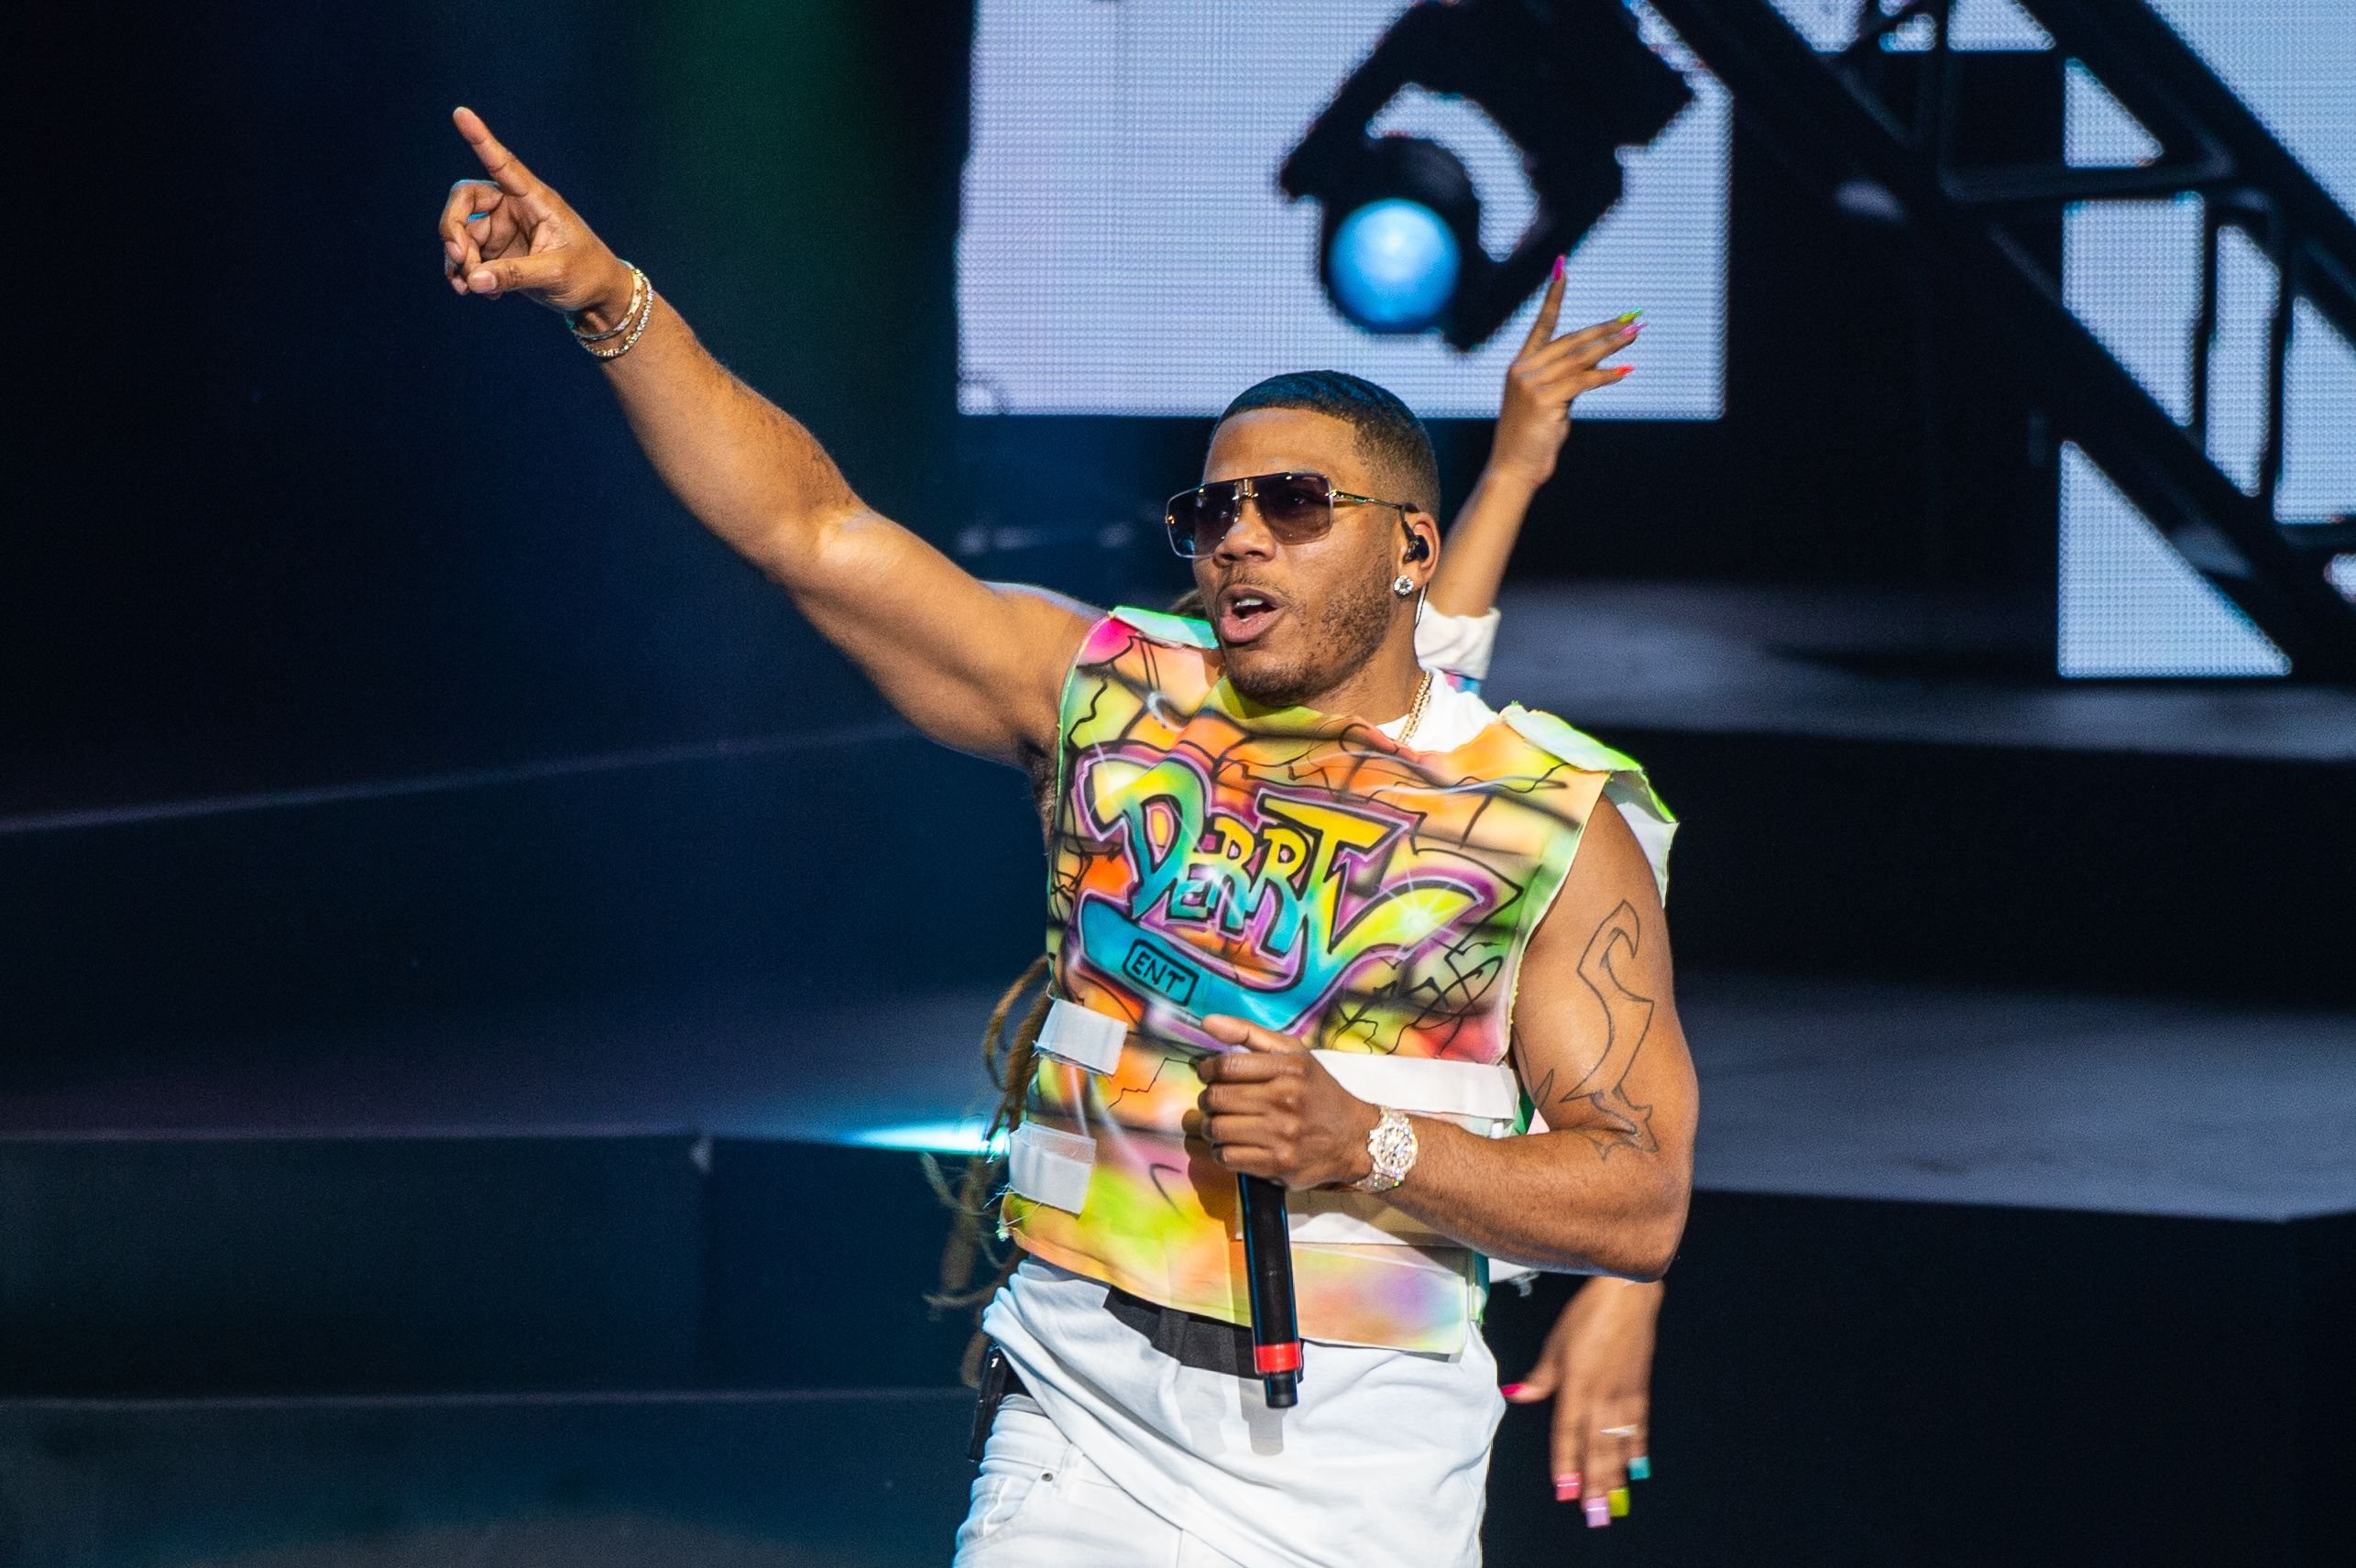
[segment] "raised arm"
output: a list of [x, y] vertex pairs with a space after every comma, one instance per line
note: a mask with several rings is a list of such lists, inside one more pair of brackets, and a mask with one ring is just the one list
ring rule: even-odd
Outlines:
[[[603, 371], [641, 444], [673, 493], [704, 523], [783, 586], [820, 632], [858, 663], [895, 707], [931, 738], [960, 750], [1023, 765], [1049, 753], [1055, 742], [1057, 701], [1064, 675], [1091, 618], [1085, 607], [1040, 590], [980, 582], [924, 540], [866, 506], [809, 432], [720, 366], [666, 301], [654, 293], [627, 352], [603, 361]], [[455, 185], [439, 219], [445, 275], [455, 293], [492, 298], [517, 292], [571, 316], [585, 334], [632, 324], [633, 274], [561, 198], [499, 143], [478, 115], [461, 107], [453, 118], [486, 172]]]
[[1427, 598], [1430, 609], [1445, 615], [1472, 618], [1488, 615], [1534, 495], [1551, 477], [1570, 427], [1570, 404], [1583, 392], [1618, 382], [1632, 367], [1605, 366], [1602, 361], [1632, 345], [1640, 330], [1634, 313], [1558, 337], [1554, 335], [1564, 292], [1564, 274], [1559, 262], [1529, 334], [1508, 370], [1489, 458], [1450, 532]]

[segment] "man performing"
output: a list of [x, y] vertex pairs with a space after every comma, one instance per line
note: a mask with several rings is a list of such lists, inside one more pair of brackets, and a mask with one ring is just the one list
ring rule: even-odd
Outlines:
[[[565, 313], [665, 482], [696, 517], [773, 576], [911, 723], [939, 742], [1025, 768], [1047, 817], [1052, 1006], [1012, 1157], [1003, 1223], [1029, 1257], [985, 1318], [1022, 1390], [1002, 1406], [957, 1551], [960, 1563], [1444, 1564], [1476, 1563], [1485, 1465], [1502, 1400], [1477, 1321], [1492, 1260], [1526, 1267], [1657, 1278], [1675, 1254], [1689, 1196], [1696, 1089], [1675, 1013], [1658, 874], [1669, 821], [1634, 765], [1554, 719], [1433, 682], [1416, 662], [1415, 607], [1438, 562], [1437, 476], [1420, 423], [1380, 388], [1331, 371], [1275, 378], [1241, 396], [1215, 429], [1200, 485], [1172, 499], [1167, 521], [1211, 613], [1210, 624], [1133, 610], [1104, 616], [1038, 589], [984, 584], [862, 503], [809, 434], [718, 366], [649, 284], [463, 109], [455, 117], [489, 177], [455, 186], [440, 219], [445, 273], [458, 294], [522, 293]], [[1290, 1188], [1299, 1312], [1309, 1350], [1297, 1408], [1269, 1410], [1251, 1373], [1234, 1177], [1243, 1173]], [[1552, 371], [1605, 384], [1615, 323], [1559, 339]]]

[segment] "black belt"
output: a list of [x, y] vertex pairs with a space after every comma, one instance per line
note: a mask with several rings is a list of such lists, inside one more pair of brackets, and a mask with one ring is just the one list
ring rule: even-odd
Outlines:
[[[1186, 1366], [1249, 1379], [1256, 1377], [1250, 1328], [1155, 1303], [1115, 1288], [1107, 1287], [1106, 1310], [1117, 1321], [1139, 1332], [1158, 1351]], [[999, 1346], [992, 1344], [985, 1354], [980, 1379], [980, 1396], [970, 1449], [971, 1458], [980, 1461], [999, 1406], [1008, 1395], [1030, 1393]]]
[[1186, 1366], [1249, 1379], [1256, 1377], [1250, 1328], [1156, 1303], [1109, 1286], [1105, 1307], [1114, 1319], [1142, 1334], [1157, 1350]]

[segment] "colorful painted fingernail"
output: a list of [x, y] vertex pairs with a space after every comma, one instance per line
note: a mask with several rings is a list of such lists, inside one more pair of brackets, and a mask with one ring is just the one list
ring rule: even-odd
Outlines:
[[1620, 366], [1614, 367], [1616, 376], [1623, 378], [1633, 372], [1634, 366]]
[[1566, 268], [1567, 256], [1558, 255], [1553, 263], [1550, 281], [1560, 281]]
[[1644, 311], [1640, 308], [1622, 314], [1616, 319], [1622, 323], [1628, 323], [1636, 321], [1644, 314]]
[[1631, 323], [1622, 327], [1617, 335], [1624, 339], [1636, 337], [1640, 331], [1640, 323]]
[[1518, 1398], [1527, 1387], [1525, 1383], [1517, 1382], [1501, 1386], [1500, 1392], [1502, 1396], [1509, 1399]]
[[1649, 1455], [1637, 1455], [1628, 1461], [1627, 1473], [1630, 1479], [1638, 1481], [1649, 1479], [1651, 1475]]
[[1611, 1511], [1607, 1499], [1603, 1497], [1592, 1497], [1583, 1501], [1583, 1508], [1586, 1524], [1590, 1529], [1602, 1528], [1610, 1524]]
[[1582, 1489], [1582, 1475], [1576, 1472], [1556, 1476], [1554, 1482], [1555, 1493], [1558, 1502], [1565, 1502], [1578, 1499]]
[[1629, 1490], [1624, 1486], [1610, 1490], [1607, 1496], [1607, 1504], [1609, 1515], [1614, 1518], [1627, 1517], [1630, 1510], [1631, 1499]]

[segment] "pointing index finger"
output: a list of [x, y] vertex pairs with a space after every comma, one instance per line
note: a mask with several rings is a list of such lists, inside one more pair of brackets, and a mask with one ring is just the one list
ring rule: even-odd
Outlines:
[[1555, 331], [1565, 290], [1565, 258], [1558, 257], [1554, 264], [1551, 281], [1542, 298], [1531, 329], [1520, 351], [1526, 353], [1548, 342]]
[[480, 115], [469, 108], [462, 106], [453, 111], [453, 121], [461, 135], [474, 149], [487, 173], [504, 193], [514, 196], [528, 196], [537, 190], [537, 181], [527, 168], [495, 137]]

